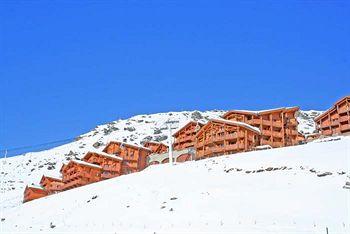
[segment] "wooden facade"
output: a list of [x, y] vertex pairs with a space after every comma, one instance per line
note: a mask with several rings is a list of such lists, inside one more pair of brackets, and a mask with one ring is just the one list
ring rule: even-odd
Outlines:
[[202, 127], [196, 135], [195, 147], [196, 151], [196, 160], [205, 158], [234, 153], [252, 150], [252, 149], [259, 144], [260, 130], [256, 128], [245, 123], [235, 121], [223, 120], [219, 120], [215, 119], [210, 121]]
[[140, 146], [119, 142], [118, 142], [113, 141], [108, 144], [107, 145], [103, 151], [103, 152], [121, 157], [123, 159], [122, 166], [122, 174], [127, 174], [140, 171], [147, 167], [147, 156], [151, 154], [152, 150], [148, 148]]
[[298, 123], [296, 117], [297, 110], [298, 112], [300, 107], [292, 107], [290, 108], [280, 108], [271, 110], [259, 111], [247, 111], [233, 110], [226, 113], [223, 117], [224, 119], [238, 121], [243, 122], [255, 127], [259, 128], [261, 132], [260, 145], [269, 145], [273, 147], [277, 147], [290, 146], [299, 144], [300, 136], [298, 139], [298, 129], [297, 131]]
[[97, 165], [102, 167], [102, 170], [101, 179], [107, 179], [119, 176], [123, 173], [121, 173], [122, 167], [122, 163], [123, 159], [120, 157], [113, 155], [108, 154], [106, 153], [88, 152], [83, 158], [82, 160], [89, 163]]
[[346, 96], [335, 103], [332, 107], [322, 114], [315, 119], [317, 129], [321, 135], [327, 136], [343, 134], [350, 134], [350, 96]]
[[160, 142], [154, 142], [148, 141], [143, 144], [143, 146], [152, 150], [152, 153], [156, 153], [159, 154], [164, 153], [168, 151], [168, 146]]
[[45, 189], [40, 186], [27, 185], [24, 191], [24, 196], [23, 203], [34, 200], [39, 198], [44, 197], [48, 195], [48, 193]]
[[61, 178], [56, 178], [48, 176], [42, 176], [40, 183], [41, 186], [46, 190], [48, 194], [51, 194], [59, 192], [63, 190], [64, 188], [64, 184]]
[[78, 160], [71, 160], [67, 165], [63, 165], [62, 168], [62, 173], [64, 186], [64, 190], [66, 190], [78, 187], [95, 182], [100, 181], [102, 172], [102, 167], [97, 165]]
[[205, 124], [198, 122], [194, 121], [190, 121], [184, 126], [175, 133], [174, 132], [173, 136], [175, 139], [173, 146], [174, 151], [175, 150], [182, 150], [186, 148], [194, 147], [197, 133], [201, 128]]

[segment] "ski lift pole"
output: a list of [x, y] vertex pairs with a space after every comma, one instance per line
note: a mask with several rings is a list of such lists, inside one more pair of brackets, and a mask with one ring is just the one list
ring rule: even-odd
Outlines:
[[169, 164], [172, 165], [173, 165], [173, 156], [172, 141], [171, 125], [171, 123], [168, 123], [169, 136], [167, 137], [169, 138], [168, 142], [168, 146], [169, 150], [168, 149], [169, 155]]

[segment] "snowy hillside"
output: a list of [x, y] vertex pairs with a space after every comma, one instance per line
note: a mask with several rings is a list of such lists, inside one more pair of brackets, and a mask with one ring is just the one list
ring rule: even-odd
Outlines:
[[298, 131], [306, 135], [309, 134], [314, 133], [316, 127], [315, 125], [314, 118], [315, 118], [324, 112], [320, 111], [311, 110], [309, 111], [299, 111], [298, 116], [297, 118], [299, 123], [298, 127]]
[[172, 167], [167, 164], [152, 166], [142, 172], [124, 176], [93, 184], [36, 200], [5, 211], [1, 221], [2, 233], [15, 232], [47, 233], [52, 232], [74, 232], [119, 233], [123, 232], [144, 233], [170, 233], [188, 232], [233, 233], [326, 233], [326, 228], [332, 233], [350, 233], [349, 206], [350, 190], [342, 187], [349, 181], [350, 137], [339, 138], [317, 141], [305, 145], [244, 153], [179, 164]]
[[[140, 115], [124, 120], [120, 120], [98, 126], [91, 131], [78, 137], [76, 141], [65, 145], [41, 152], [29, 153], [19, 156], [9, 158], [5, 161], [4, 159], [0, 159], [1, 171], [1, 178], [2, 184], [1, 191], [0, 207], [5, 210], [20, 205], [23, 197], [23, 192], [26, 184], [39, 183], [40, 179], [43, 174], [48, 175], [58, 176], [61, 165], [71, 159], [80, 159], [84, 154], [90, 150], [102, 150], [105, 144], [111, 140], [125, 141], [131, 143], [138, 144], [143, 141], [148, 140], [166, 142], [167, 138], [168, 132], [164, 123], [169, 119], [174, 122], [174, 131], [184, 125], [190, 120], [198, 120], [205, 121], [211, 118], [216, 118], [224, 114], [224, 111], [208, 111], [204, 112], [194, 111], [187, 111], [183, 112], [174, 112], [146, 115]], [[299, 131], [306, 133], [314, 131], [312, 117], [319, 112], [311, 111], [302, 111], [297, 120], [301, 123]]]

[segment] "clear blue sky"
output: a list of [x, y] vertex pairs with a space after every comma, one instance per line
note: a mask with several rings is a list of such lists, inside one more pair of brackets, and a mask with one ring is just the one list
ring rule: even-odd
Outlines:
[[339, 98], [350, 93], [350, 1], [242, 1], [119, 1], [12, 1], [2, 0], [0, 4], [0, 38], [1, 118], [0, 149], [36, 144], [74, 137], [89, 130], [98, 124], [138, 114], [200, 109], [201, 110], [242, 108], [247, 109], [261, 109], [282, 106], [298, 105], [303, 109], [326, 109]]

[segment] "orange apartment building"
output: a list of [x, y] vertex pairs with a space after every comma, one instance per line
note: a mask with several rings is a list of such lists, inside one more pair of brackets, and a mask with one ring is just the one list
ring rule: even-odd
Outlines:
[[317, 129], [321, 135], [328, 136], [342, 134], [350, 134], [350, 96], [346, 96], [339, 100], [329, 109], [315, 119]]
[[199, 130], [196, 136], [195, 146], [196, 152], [196, 160], [212, 157], [220, 155], [231, 154], [239, 152], [252, 150], [256, 146], [259, 144], [260, 129], [241, 122], [233, 121], [222, 119], [212, 119], [205, 125]]
[[64, 187], [64, 183], [63, 183], [62, 179], [58, 178], [56, 178], [48, 176], [42, 176], [40, 183], [41, 186], [46, 190], [48, 194], [51, 194], [56, 193], [62, 191]]
[[63, 165], [61, 169], [62, 173], [64, 186], [63, 190], [67, 190], [78, 187], [95, 182], [100, 181], [101, 179], [102, 170], [103, 170], [101, 166], [93, 164], [78, 160], [71, 160], [67, 165]]
[[107, 179], [119, 176], [121, 175], [122, 163], [123, 159], [120, 157], [113, 155], [105, 153], [99, 152], [88, 152], [83, 158], [82, 160], [89, 163], [97, 165], [102, 167], [102, 170], [101, 179]]
[[237, 121], [246, 123], [252, 126], [260, 129], [261, 133], [260, 141], [260, 145], [269, 145], [272, 147], [277, 147], [290, 146], [298, 144], [302, 138], [299, 134], [297, 129], [298, 123], [296, 118], [296, 114], [300, 107], [292, 107], [290, 108], [279, 108], [270, 110], [258, 111], [251, 111], [233, 110], [226, 113], [223, 117], [224, 119]]
[[103, 152], [121, 157], [123, 159], [122, 164], [122, 174], [127, 174], [140, 171], [147, 167], [147, 156], [151, 154], [152, 150], [148, 148], [141, 146], [134, 145], [121, 142], [117, 142], [113, 141], [109, 143], [108, 143], [106, 147], [104, 148]]
[[164, 153], [168, 151], [168, 146], [162, 143], [158, 142], [156, 142], [148, 141], [143, 144], [143, 146], [152, 150], [152, 153], [156, 153], [159, 154]]
[[202, 123], [194, 121], [191, 121], [181, 128], [175, 133], [174, 132], [173, 136], [175, 140], [173, 144], [173, 149], [176, 150], [182, 150], [186, 148], [194, 147], [196, 138], [196, 133], [205, 125]]
[[36, 199], [47, 196], [48, 194], [48, 192], [40, 186], [31, 185], [27, 185], [24, 192], [24, 196], [23, 203]]

